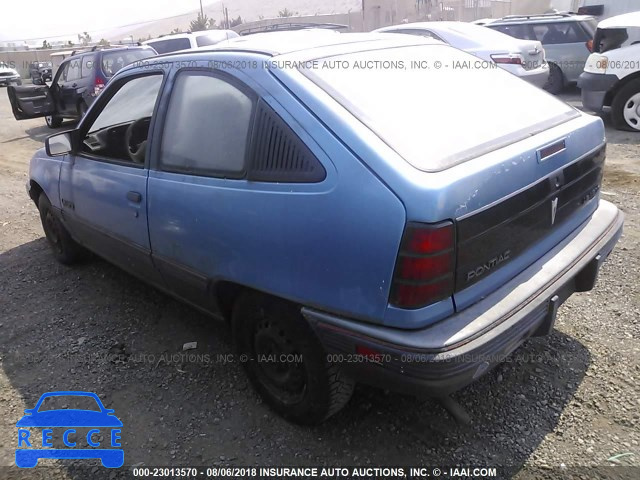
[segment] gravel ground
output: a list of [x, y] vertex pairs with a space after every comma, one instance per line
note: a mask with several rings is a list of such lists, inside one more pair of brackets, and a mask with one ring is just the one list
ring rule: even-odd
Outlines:
[[[53, 390], [92, 390], [122, 419], [125, 465], [456, 465], [508, 465], [516, 478], [549, 477], [568, 474], [594, 478], [596, 471], [576, 467], [611, 466], [613, 455], [627, 454], [616, 461], [637, 468], [614, 471], [640, 478], [640, 322], [639, 273], [640, 207], [639, 135], [609, 130], [608, 166], [602, 195], [627, 212], [625, 235], [603, 268], [595, 291], [573, 296], [562, 308], [552, 336], [530, 340], [502, 365], [455, 396], [474, 418], [470, 426], [457, 425], [438, 403], [360, 387], [347, 408], [322, 426], [308, 429], [290, 424], [269, 411], [248, 385], [239, 365], [221, 361], [231, 350], [228, 329], [100, 260], [94, 260], [72, 269], [55, 263], [47, 248], [36, 210], [24, 191], [29, 158], [50, 132], [41, 120], [14, 122], [5, 92], [0, 92], [0, 478], [94, 478], [104, 470], [80, 473], [66, 462], [42, 461], [50, 469], [38, 468], [28, 472], [12, 467], [16, 440], [16, 423], [25, 408], [31, 408], [43, 392]], [[198, 341], [193, 359], [181, 357], [183, 343]], [[564, 98], [575, 103], [575, 91]], [[110, 479], [122, 475], [111, 470]]]

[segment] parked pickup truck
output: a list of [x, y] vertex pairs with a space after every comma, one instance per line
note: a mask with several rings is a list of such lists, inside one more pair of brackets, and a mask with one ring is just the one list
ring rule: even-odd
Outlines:
[[579, 78], [578, 85], [581, 89], [583, 105], [589, 110], [599, 113], [610, 113], [612, 121], [618, 129], [640, 132], [640, 11], [609, 18], [599, 23], [594, 40], [594, 52], [589, 56], [584, 71]]
[[[235, 344], [253, 385], [273, 409], [297, 423], [319, 423], [340, 409], [349, 399], [356, 381], [417, 395], [445, 396], [481, 377], [529, 338], [551, 332], [559, 306], [573, 293], [593, 289], [599, 269], [622, 234], [623, 216], [615, 206], [599, 199], [606, 150], [602, 120], [583, 113], [501, 69], [474, 68], [475, 57], [434, 40], [404, 35], [354, 34], [327, 35], [310, 32], [280, 32], [248, 36], [208, 50], [160, 56], [118, 72], [75, 129], [53, 135], [31, 161], [27, 191], [39, 209], [45, 233], [56, 259], [68, 264], [81, 259], [86, 248], [191, 305], [230, 322]], [[409, 68], [414, 59], [441, 66], [437, 69]], [[468, 104], [468, 85], [484, 93]]]

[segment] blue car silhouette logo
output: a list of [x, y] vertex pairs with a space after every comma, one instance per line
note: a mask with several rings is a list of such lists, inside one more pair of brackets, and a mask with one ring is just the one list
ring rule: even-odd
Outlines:
[[[120, 468], [124, 462], [124, 452], [121, 446], [121, 428], [123, 424], [114, 414], [114, 410], [106, 409], [95, 393], [76, 391], [48, 392], [42, 395], [34, 408], [25, 410], [25, 415], [17, 422], [18, 432], [18, 446], [15, 453], [15, 463], [20, 468], [34, 468], [40, 459], [46, 458], [55, 459], [100, 459], [105, 468]], [[67, 408], [43, 409], [43, 403], [57, 403], [72, 402], [82, 400], [91, 405], [93, 409], [77, 409]], [[32, 428], [42, 428], [42, 434], [38, 436]], [[54, 442], [62, 443], [64, 448], [54, 447]], [[85, 433], [78, 430], [87, 430]]]

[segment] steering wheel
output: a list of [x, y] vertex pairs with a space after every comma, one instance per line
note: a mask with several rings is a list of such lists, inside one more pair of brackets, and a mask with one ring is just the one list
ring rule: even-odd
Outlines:
[[133, 121], [127, 129], [125, 135], [125, 142], [128, 154], [132, 161], [139, 163], [144, 163], [145, 159], [147, 141], [150, 119], [151, 118], [145, 117]]

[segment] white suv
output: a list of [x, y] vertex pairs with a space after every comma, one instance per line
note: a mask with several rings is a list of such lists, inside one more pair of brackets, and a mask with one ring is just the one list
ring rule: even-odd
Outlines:
[[582, 102], [586, 108], [598, 113], [610, 112], [613, 124], [619, 129], [634, 131], [640, 131], [640, 11], [609, 18], [599, 23], [594, 40], [594, 53], [589, 56], [584, 70], [577, 84], [582, 90]]
[[161, 37], [143, 42], [143, 44], [152, 46], [159, 54], [163, 54], [177, 51], [184, 50], [212, 45], [239, 36], [237, 33], [231, 30], [207, 30], [205, 31], [200, 31], [161, 36]]

